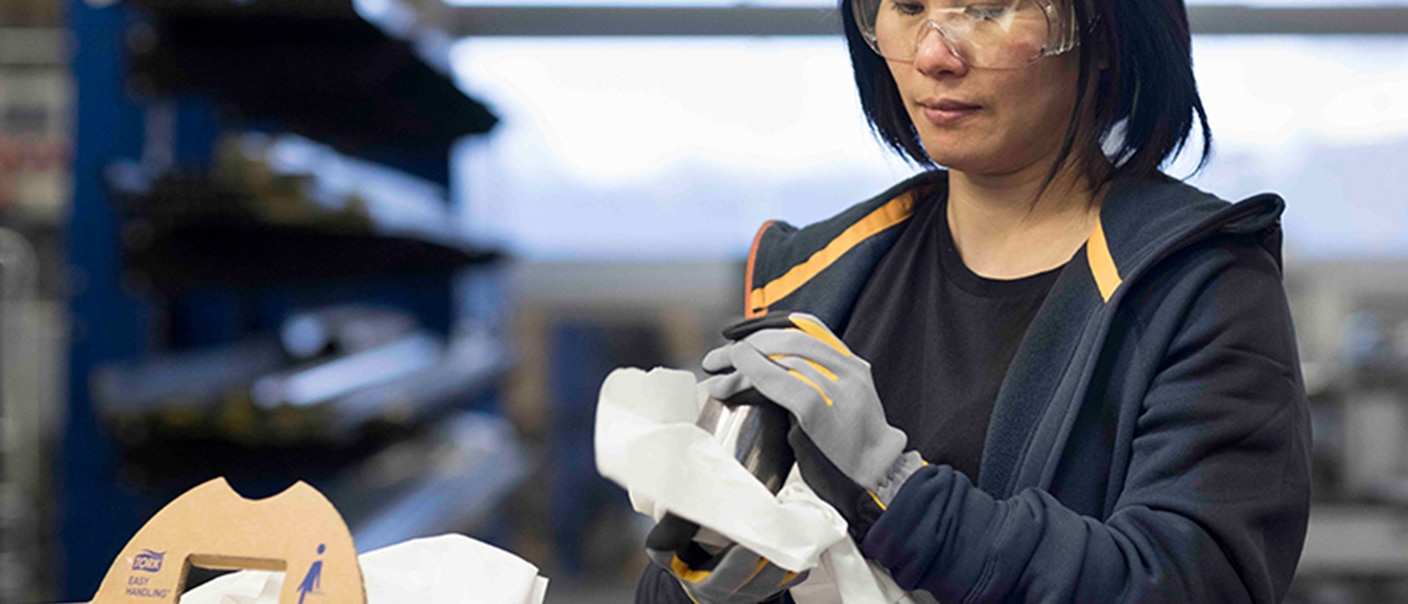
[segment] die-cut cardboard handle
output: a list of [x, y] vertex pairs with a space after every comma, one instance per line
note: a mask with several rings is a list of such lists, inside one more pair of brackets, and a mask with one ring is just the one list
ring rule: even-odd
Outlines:
[[300, 481], [276, 496], [261, 500], [244, 499], [221, 477], [192, 488], [162, 509], [143, 526], [117, 557], [92, 600], [92, 604], [178, 604], [190, 565], [226, 570], [242, 569], [283, 570], [287, 573], [280, 595], [280, 604], [366, 604], [362, 575], [351, 535], [339, 513], [319, 491]]

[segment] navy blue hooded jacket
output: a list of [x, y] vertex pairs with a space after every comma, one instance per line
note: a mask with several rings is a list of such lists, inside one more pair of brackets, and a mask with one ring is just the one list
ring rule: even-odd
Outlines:
[[[1026, 333], [999, 391], [983, 453], [979, 486], [944, 464], [926, 467], [910, 478], [861, 543], [863, 554], [888, 568], [902, 588], [928, 591], [943, 602], [1279, 602], [1285, 596], [1302, 549], [1309, 510], [1309, 419], [1293, 331], [1281, 277], [1280, 198], [1260, 195], [1233, 205], [1163, 176], [1112, 183], [1089, 241], [1065, 266]], [[948, 184], [945, 172], [917, 176], [828, 220], [802, 229], [771, 222], [760, 231], [748, 260], [747, 309], [750, 316], [776, 310], [806, 310], [841, 332], [869, 275], [903, 230], [917, 196]], [[636, 601], [666, 601], [672, 579], [662, 571], [648, 569]]]

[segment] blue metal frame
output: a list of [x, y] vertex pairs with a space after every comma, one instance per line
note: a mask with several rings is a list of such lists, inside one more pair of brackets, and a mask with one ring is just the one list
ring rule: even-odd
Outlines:
[[103, 168], [117, 160], [135, 160], [140, 156], [143, 137], [143, 111], [126, 93], [124, 32], [133, 19], [130, 10], [121, 6], [95, 8], [82, 0], [71, 0], [68, 13], [75, 46], [71, 65], [76, 84], [76, 128], [73, 165], [74, 196], [67, 228], [67, 254], [73, 290], [69, 301], [73, 327], [69, 355], [68, 406], [57, 479], [60, 556], [59, 598], [62, 602], [90, 599], [111, 562], [145, 518], [139, 502], [123, 491], [118, 481], [119, 463], [113, 452], [111, 438], [102, 431], [95, 416], [87, 381], [90, 370], [103, 361], [139, 355], [150, 348], [154, 312], [151, 305], [125, 291], [122, 281], [120, 225], [110, 196], [103, 184]]

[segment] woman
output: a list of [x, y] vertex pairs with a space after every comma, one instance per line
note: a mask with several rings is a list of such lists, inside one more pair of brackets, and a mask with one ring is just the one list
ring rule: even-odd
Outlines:
[[[710, 393], [723, 400], [754, 387], [796, 417], [791, 439], [807, 483], [845, 516], [863, 553], [919, 598], [954, 602], [1278, 602], [1285, 596], [1303, 544], [1309, 504], [1309, 433], [1304, 391], [1280, 269], [1279, 198], [1266, 194], [1232, 205], [1162, 175], [1158, 169], [1184, 145], [1197, 119], [1203, 133], [1203, 162], [1212, 141], [1191, 70], [1190, 37], [1182, 0], [990, 0], [843, 0], [841, 9], [864, 111], [878, 134], [898, 152], [922, 164], [939, 166], [827, 221], [801, 229], [770, 223], [759, 232], [748, 265], [747, 309], [752, 321], [734, 329], [735, 340], [705, 357]], [[637, 602], [744, 602], [788, 599], [786, 589], [801, 580], [738, 548], [696, 567], [654, 550]]]

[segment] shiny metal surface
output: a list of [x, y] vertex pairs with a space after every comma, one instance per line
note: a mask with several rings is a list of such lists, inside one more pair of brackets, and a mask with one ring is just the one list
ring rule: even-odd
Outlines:
[[697, 425], [714, 435], [716, 441], [723, 445], [748, 470], [774, 494], [780, 490], [794, 462], [793, 453], [787, 441], [789, 418], [785, 410], [768, 402], [728, 406], [710, 397], [706, 402], [696, 422]]

